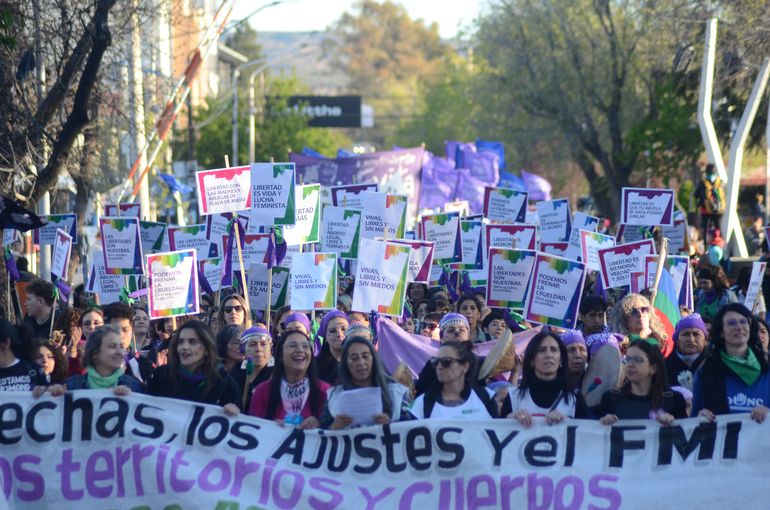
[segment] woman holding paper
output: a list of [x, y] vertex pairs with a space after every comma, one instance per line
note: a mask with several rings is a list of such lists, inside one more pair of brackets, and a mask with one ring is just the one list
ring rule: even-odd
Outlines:
[[172, 337], [169, 347], [167, 364], [156, 368], [148, 385], [148, 393], [159, 396], [222, 406], [225, 414], [232, 416], [239, 414], [239, 398], [240, 394], [235, 382], [219, 364], [215, 342], [209, 327], [200, 321], [192, 320], [180, 326]]
[[640, 294], [629, 293], [612, 309], [611, 326], [613, 332], [619, 333], [627, 337], [621, 346], [621, 352], [625, 353], [628, 343], [640, 339], [655, 342], [666, 357], [673, 349], [673, 344], [670, 340], [647, 298]]
[[752, 319], [750, 311], [743, 304], [733, 303], [721, 308], [714, 320], [711, 333], [712, 349], [700, 370], [696, 373], [693, 386], [692, 415], [701, 417], [714, 422], [716, 415], [750, 412], [753, 419], [760, 423], [764, 421], [770, 411], [770, 376], [767, 363], [757, 336], [756, 328], [752, 328]]
[[326, 401], [326, 395], [330, 386], [318, 378], [313, 351], [313, 345], [309, 337], [301, 331], [285, 331], [279, 338], [275, 347], [275, 365], [271, 379], [258, 385], [254, 391], [249, 409], [250, 415], [276, 421], [280, 424], [306, 429], [318, 428], [321, 424], [319, 420]]
[[381, 360], [371, 341], [361, 336], [354, 336], [345, 340], [341, 353], [339, 368], [339, 385], [329, 390], [327, 405], [321, 420], [322, 425], [333, 430], [347, 428], [353, 425], [368, 425], [377, 424], [382, 425], [397, 421], [409, 419], [409, 407], [408, 388], [391, 380], [387, 377]]
[[494, 398], [494, 393], [486, 388], [475, 385], [476, 364], [477, 359], [467, 346], [467, 342], [447, 341], [442, 344], [435, 358], [431, 359], [431, 363], [435, 368], [437, 382], [431, 385], [426, 392], [416, 398], [409, 412], [417, 419], [457, 419], [462, 420], [495, 418], [499, 416], [498, 405]]
[[343, 342], [347, 330], [349, 326], [347, 315], [337, 310], [331, 310], [325, 315], [320, 324], [318, 334], [323, 340], [323, 344], [318, 355], [318, 360], [319, 377], [328, 383], [333, 384], [336, 382], [343, 348]]
[[534, 336], [527, 346], [522, 364], [523, 375], [519, 388], [508, 395], [511, 411], [507, 416], [518, 421], [521, 425], [528, 427], [532, 425], [534, 417], [544, 417], [547, 424], [558, 424], [569, 418], [586, 418], [588, 414], [587, 404], [578, 389], [571, 388], [565, 372], [568, 362], [567, 349], [559, 338], [550, 331], [544, 331]]

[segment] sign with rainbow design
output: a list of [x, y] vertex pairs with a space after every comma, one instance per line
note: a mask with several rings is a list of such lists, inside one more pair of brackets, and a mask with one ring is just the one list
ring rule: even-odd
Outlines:
[[518, 310], [523, 310], [529, 287], [530, 276], [537, 252], [530, 250], [518, 250], [498, 248], [490, 248], [489, 257], [487, 285], [487, 306], [494, 308], [512, 308]]
[[292, 262], [290, 274], [290, 305], [292, 310], [300, 311], [327, 310], [336, 308], [337, 300], [337, 253], [320, 253], [308, 252], [296, 254], [292, 257]]
[[197, 171], [196, 178], [199, 215], [205, 215], [239, 211], [251, 208], [251, 166], [246, 166]]
[[383, 315], [400, 317], [403, 311], [406, 289], [409, 258], [411, 248], [407, 245], [391, 242], [367, 239], [361, 239], [359, 251], [359, 258], [356, 273], [356, 284], [353, 294], [352, 310], [368, 312], [373, 310]]
[[584, 263], [540, 253], [536, 254], [530, 286], [524, 309], [524, 316], [525, 320], [542, 324], [570, 329], [574, 329], [577, 323], [577, 318], [585, 277], [585, 267]]
[[125, 274], [129, 275], [136, 274], [140, 275], [144, 274], [142, 245], [139, 224], [139, 218], [135, 217], [104, 217], [99, 219], [99, 224], [105, 263], [105, 271], [109, 274]]
[[462, 261], [462, 243], [460, 221], [460, 212], [449, 212], [447, 213], [423, 216], [421, 224], [421, 236], [423, 240], [433, 242], [434, 244], [434, 264], [445, 264]]
[[198, 278], [196, 252], [195, 248], [186, 250], [147, 255], [147, 264], [149, 280], [148, 289], [148, 302], [150, 319], [179, 316], [199, 313]]

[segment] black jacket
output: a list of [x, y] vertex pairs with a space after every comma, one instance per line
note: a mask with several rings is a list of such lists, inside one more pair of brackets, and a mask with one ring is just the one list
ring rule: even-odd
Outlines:
[[[190, 381], [170, 372], [168, 364], [157, 368], [153, 373], [148, 385], [148, 393], [152, 395], [223, 406], [230, 403], [240, 407], [240, 392], [235, 382], [223, 368], [219, 368], [218, 379], [213, 388], [208, 390], [205, 380], [200, 382]], [[173, 377], [175, 381], [175, 388], [172, 382]]]

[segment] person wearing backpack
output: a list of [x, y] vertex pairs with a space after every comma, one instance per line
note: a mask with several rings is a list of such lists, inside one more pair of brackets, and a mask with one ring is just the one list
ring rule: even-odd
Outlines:
[[698, 205], [701, 216], [701, 228], [703, 233], [706, 233], [710, 227], [719, 228], [722, 216], [726, 207], [726, 197], [724, 185], [713, 164], [707, 164], [704, 171], [704, 176], [698, 184], [694, 192], [694, 196]]
[[410, 410], [415, 419], [433, 419], [472, 420], [498, 418], [499, 410], [492, 391], [486, 388], [475, 385], [477, 359], [464, 342], [448, 341], [442, 344], [435, 358], [432, 358], [431, 363], [435, 368], [437, 381], [428, 388], [426, 392], [416, 398]]

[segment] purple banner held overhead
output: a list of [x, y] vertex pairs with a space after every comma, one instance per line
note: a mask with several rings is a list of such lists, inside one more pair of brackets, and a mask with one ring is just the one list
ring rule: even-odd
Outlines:
[[488, 186], [496, 186], [500, 177], [499, 170], [498, 155], [487, 152], [479, 152], [471, 151], [460, 148], [458, 152], [462, 154], [462, 158], [458, 157], [456, 167], [468, 169], [471, 175], [475, 178], [483, 182]]
[[422, 175], [419, 204], [420, 209], [430, 209], [443, 208], [446, 203], [454, 200], [458, 183], [459, 173], [454, 167], [451, 161], [434, 156], [430, 153], [426, 153], [425, 159], [422, 170]]
[[536, 201], [551, 200], [552, 185], [546, 179], [538, 175], [527, 172], [523, 170], [521, 172], [521, 177], [526, 184], [529, 200]]
[[468, 169], [458, 169], [459, 177], [455, 196], [455, 200], [464, 200], [468, 201], [471, 214], [480, 214], [483, 210], [485, 183], [472, 175]]

